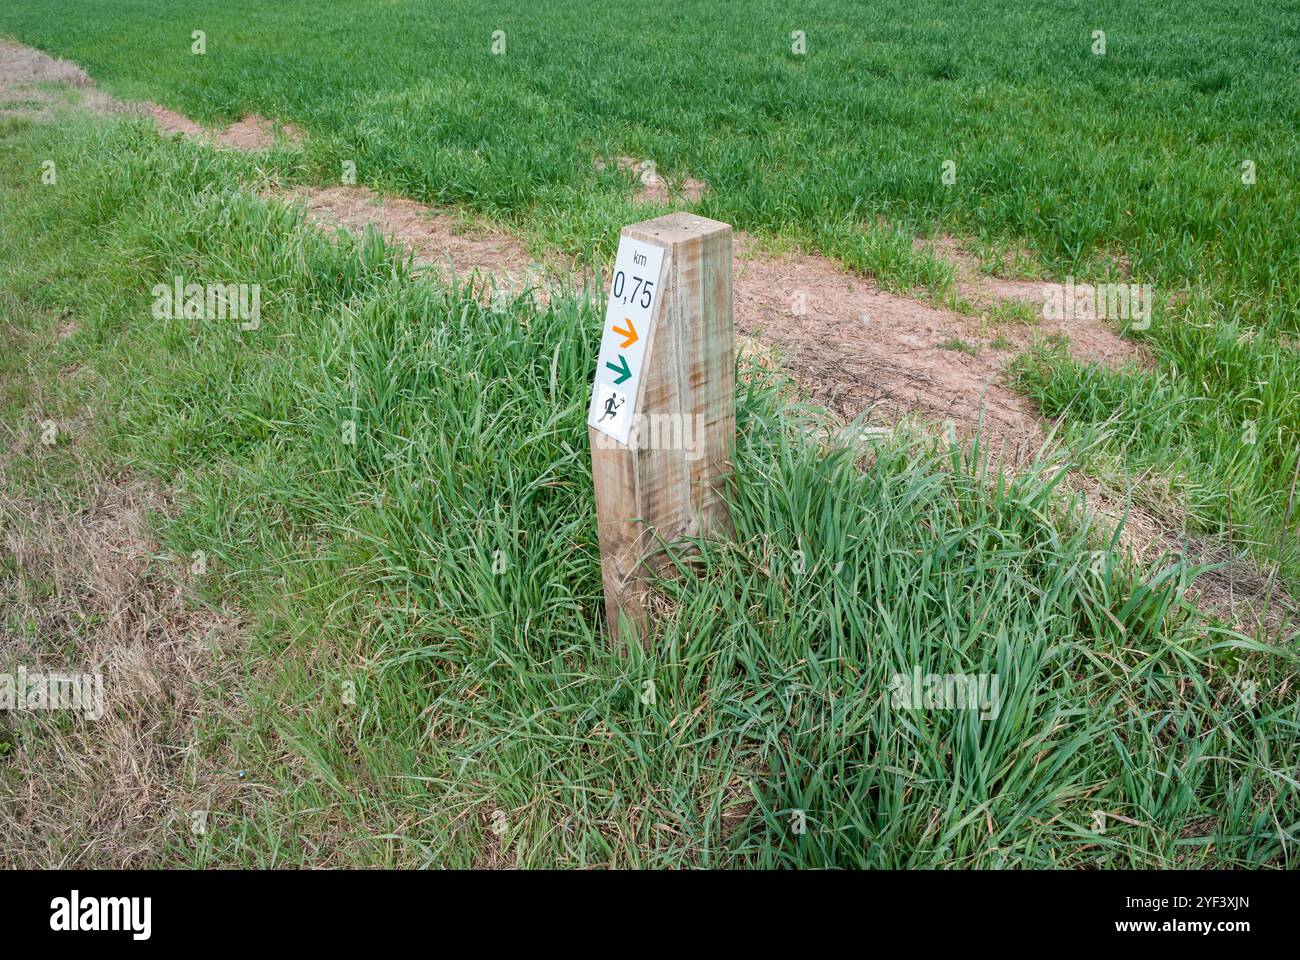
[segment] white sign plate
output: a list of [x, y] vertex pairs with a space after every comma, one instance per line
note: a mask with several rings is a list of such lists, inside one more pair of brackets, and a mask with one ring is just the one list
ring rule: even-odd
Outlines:
[[647, 341], [659, 295], [664, 248], [624, 236], [620, 240], [611, 283], [588, 420], [590, 426], [621, 443], [626, 443], [635, 417], [638, 392]]

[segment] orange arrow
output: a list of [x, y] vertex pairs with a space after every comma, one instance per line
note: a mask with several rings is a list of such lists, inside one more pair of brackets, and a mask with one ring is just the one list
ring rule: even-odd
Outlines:
[[627, 338], [620, 346], [625, 349], [640, 339], [630, 318], [624, 318], [628, 328], [625, 330], [616, 326], [612, 327], [612, 331]]

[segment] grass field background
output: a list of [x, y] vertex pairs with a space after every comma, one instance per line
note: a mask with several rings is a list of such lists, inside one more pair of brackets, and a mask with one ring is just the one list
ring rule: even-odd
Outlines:
[[[1300, 551], [1282, 530], [1291, 481], [1300, 462], [1300, 244], [1295, 243], [1300, 196], [1299, 10], [1237, 2], [988, 3], [958, 0], [858, 4], [829, 0], [800, 6], [749, 0], [742, 9], [696, 2], [632, 11], [563, 0], [549, 4], [343, 1], [322, 11], [248, 0], [220, 5], [125, 0], [108, 10], [92, 0], [30, 0], [0, 9], [0, 31], [79, 62], [116, 94], [161, 102], [205, 121], [229, 120], [251, 111], [300, 124], [312, 134], [304, 163], [314, 180], [336, 183], [343, 160], [354, 161], [361, 181], [416, 199], [465, 205], [524, 232], [537, 253], [608, 254], [619, 227], [647, 215], [632, 202], [627, 175], [594, 161], [624, 155], [654, 160], [666, 176], [702, 178], [710, 187], [698, 210], [746, 230], [801, 242], [889, 285], [951, 296], [951, 270], [912, 244], [916, 236], [951, 231], [991, 264], [1018, 250], [1021, 271], [1098, 282], [1118, 279], [1123, 267], [1155, 289], [1158, 309], [1147, 339], [1159, 360], [1155, 370], [1124, 374], [1081, 370], [1051, 355], [1027, 367], [1022, 384], [1053, 416], [1063, 414], [1083, 432], [1107, 434], [1096, 471], [1144, 478], [1133, 495], [1154, 504], [1176, 499], [1196, 532], [1227, 528], [1265, 564], [1280, 558], [1288, 580], [1300, 578]], [[206, 55], [191, 54], [191, 32], [206, 31]], [[496, 30], [506, 32], [505, 56], [491, 53]], [[956, 163], [956, 184], [940, 180], [947, 159]], [[791, 52], [796, 29], [806, 36], [806, 55]], [[1105, 55], [1092, 53], [1096, 29], [1106, 33]], [[1245, 162], [1254, 164], [1255, 183], [1242, 183]]]
[[[939, 225], [991, 241], [1028, 244], [1054, 274], [1095, 274], [1116, 254], [1131, 256], [1134, 272], [1165, 290], [1209, 282], [1257, 319], [1295, 319], [1300, 273], [1293, 237], [1300, 110], [1296, 79], [1300, 13], [1243, 2], [1135, 2], [990, 4], [973, 0], [863, 3], [823, 0], [799, 6], [751, 0], [738, 9], [701, 1], [629, 10], [566, 0], [546, 4], [341, 1], [321, 10], [243, 0], [221, 5], [124, 0], [108, 9], [93, 0], [6, 4], [0, 28], [48, 51], [73, 58], [116, 93], [161, 102], [203, 120], [231, 120], [249, 110], [301, 124], [313, 134], [312, 159], [333, 179], [343, 159], [356, 160], [361, 178], [420, 200], [463, 203], [516, 220], [579, 250], [607, 244], [621, 221], [605, 217], [593, 157], [625, 154], [655, 160], [665, 173], [698, 176], [711, 186], [703, 211], [742, 228], [795, 234], [853, 263], [890, 272], [864, 250], [863, 227], [883, 219], [912, 235]], [[1249, 190], [1239, 180], [1243, 161], [1254, 161], [1259, 179]], [[206, 55], [190, 54], [195, 29], [206, 31]], [[941, 184], [941, 164], [957, 163], [957, 184]], [[506, 32], [506, 55], [491, 54], [492, 33]], [[1092, 32], [1107, 34], [1106, 55], [1092, 54]], [[790, 52], [796, 29], [806, 34], [807, 55]]]
[[[619, 658], [606, 651], [583, 416], [601, 313], [577, 295], [489, 310], [467, 292], [418, 278], [377, 236], [333, 242], [251, 189], [265, 180], [333, 182], [349, 158], [364, 181], [416, 198], [467, 205], [520, 231], [538, 248], [606, 254], [619, 226], [647, 216], [616, 171], [596, 172], [594, 158], [629, 154], [710, 183], [701, 211], [762, 235], [800, 240], [887, 284], [947, 294], [950, 275], [912, 241], [944, 229], [990, 255], [1027, 245], [1026, 269], [1106, 280], [1126, 256], [1135, 278], [1182, 299], [1158, 310], [1147, 339], [1154, 370], [1081, 369], [1051, 350], [1024, 358], [1020, 381], [1079, 443], [1087, 467], [1172, 492], [1198, 526], [1217, 530], [1230, 504], [1262, 563], [1276, 556], [1299, 433], [1296, 16], [1237, 3], [984, 6], [972, 3], [723, 7], [695, 4], [633, 14], [602, 7], [337, 3], [322, 12], [265, 4], [74, 3], [6, 5], [0, 31], [78, 61], [111, 90], [216, 120], [254, 111], [305, 126], [307, 151], [243, 156], [161, 139], [144, 120], [64, 116], [56, 125], [4, 120], [0, 240], [6, 417], [18, 423], [34, 402], [64, 423], [93, 411], [93, 444], [12, 450], [5, 482], [75, 500], [78, 457], [106, 457], [183, 491], [179, 513], [158, 519], [168, 556], [209, 555], [201, 596], [237, 606], [249, 619], [235, 714], [209, 717], [196, 736], [216, 803], [203, 836], [171, 826], [149, 862], [203, 865], [1197, 866], [1291, 864], [1300, 821], [1295, 652], [1205, 621], [1181, 595], [1194, 571], [1177, 562], [1140, 570], [1059, 496], [1060, 471], [1042, 469], [999, 481], [976, 452], [901, 432], [867, 457], [809, 437], [818, 411], [792, 404], [777, 374], [743, 366], [733, 543], [706, 545], [689, 578], [663, 586], [672, 608], [653, 654]], [[255, 332], [151, 317], [149, 288], [175, 272], [264, 284], [264, 328]], [[918, 664], [935, 673], [997, 673], [1004, 684], [998, 715], [892, 708], [888, 680]], [[22, 717], [11, 736], [32, 742], [49, 731]], [[58, 189], [39, 184], [42, 160], [57, 161]], [[208, 54], [190, 55], [190, 30], [207, 30]], [[1108, 55], [1092, 57], [1092, 30], [1107, 30]], [[790, 31], [803, 29], [809, 54], [790, 55]], [[489, 54], [494, 29], [507, 31], [507, 56]], [[958, 184], [941, 185], [943, 160], [957, 161]], [[338, 439], [346, 418], [359, 422], [355, 446]], [[1258, 182], [1241, 184], [1242, 160], [1256, 161]], [[65, 313], [80, 329], [57, 341]]]
[[[213, 763], [202, 786], [224, 797], [198, 841], [179, 823], [156, 861], [202, 865], [370, 864], [998, 866], [1276, 863], [1295, 828], [1296, 702], [1284, 694], [1295, 656], [1205, 624], [1180, 595], [1191, 569], [1135, 570], [1102, 534], [1062, 515], [1045, 474], [999, 483], [974, 454], [901, 435], [866, 460], [810, 440], [805, 417], [757, 367], [741, 389], [735, 543], [707, 546], [689, 579], [666, 587], [673, 606], [652, 656], [611, 656], [598, 618], [601, 591], [583, 423], [598, 308], [566, 297], [538, 313], [526, 298], [500, 314], [457, 292], [415, 280], [379, 240], [335, 246], [283, 207], [268, 206], [238, 188], [266, 174], [257, 161], [158, 139], [143, 121], [101, 121], [5, 133], [18, 165], [6, 168], [1, 237], [8, 328], [27, 332], [7, 353], [10, 371], [86, 365], [95, 375], [49, 379], [43, 413], [65, 421], [93, 409], [107, 454], [184, 491], [184, 510], [162, 527], [169, 556], [209, 555], [200, 591], [253, 617], [239, 695], [248, 712], [202, 723], [197, 749]], [[192, 274], [232, 273], [274, 289], [261, 331], [150, 318], [149, 286], [179, 264]], [[919, 663], [927, 672], [998, 673], [1004, 685], [996, 718], [967, 711], [899, 711], [890, 703], [889, 678]], [[93, 445], [62, 456], [18, 449], [10, 479], [54, 497]], [[18, 173], [41, 157], [54, 157], [66, 186], [51, 192]], [[47, 345], [63, 309], [86, 325], [51, 354]], [[339, 442], [342, 419], [359, 422], [355, 446]], [[1096, 833], [1096, 809], [1127, 817]], [[808, 832], [792, 832], [794, 810], [808, 815]], [[1261, 692], [1248, 706], [1239, 691], [1248, 682]], [[6, 398], [15, 416], [27, 397]]]

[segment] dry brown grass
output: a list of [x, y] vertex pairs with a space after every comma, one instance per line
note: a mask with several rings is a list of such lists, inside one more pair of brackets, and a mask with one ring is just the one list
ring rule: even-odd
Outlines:
[[0, 40], [0, 117], [11, 116], [44, 120], [49, 118], [53, 109], [67, 102], [76, 101], [86, 108], [100, 112], [116, 112], [125, 107], [94, 87], [90, 77], [75, 62], [51, 57], [37, 50], [5, 40]]
[[1082, 493], [1099, 527], [1108, 538], [1120, 524], [1119, 544], [1139, 564], [1148, 565], [1180, 559], [1194, 567], [1213, 567], [1199, 574], [1189, 585], [1188, 598], [1203, 612], [1248, 635], [1260, 634], [1274, 642], [1294, 642], [1300, 635], [1300, 603], [1248, 554], [1245, 543], [1218, 536], [1192, 533], [1188, 528], [1188, 519], [1178, 499], [1157, 483], [1144, 484], [1149, 500], [1137, 504], [1113, 483], [1074, 470], [1065, 483], [1068, 490]]
[[96, 721], [71, 711], [18, 713], [4, 718], [13, 743], [0, 768], [0, 864], [11, 867], [121, 867], [157, 864], [166, 847], [164, 833], [188, 827], [188, 812], [209, 809], [214, 800], [199, 774], [196, 722], [201, 713], [235, 708], [217, 699], [231, 671], [225, 653], [239, 635], [233, 617], [191, 603], [181, 572], [188, 566], [164, 556], [149, 532], [147, 515], [168, 509], [168, 500], [152, 486], [110, 468], [91, 478], [84, 503], [44, 502], [4, 492], [0, 498], [0, 670], [102, 672], [107, 709]]

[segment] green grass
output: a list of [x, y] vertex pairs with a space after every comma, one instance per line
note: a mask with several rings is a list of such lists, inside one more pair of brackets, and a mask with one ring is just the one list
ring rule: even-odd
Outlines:
[[[967, 234], [1027, 242], [1053, 273], [1094, 276], [1116, 252], [1131, 255], [1134, 273], [1169, 291], [1211, 277], [1229, 296], [1248, 299], [1254, 317], [1295, 320], [1300, 271], [1293, 239], [1300, 108], [1293, 53], [1300, 31], [1298, 13], [1227, 0], [1210, 4], [1111, 2], [1085, 9], [1062, 4], [990, 4], [966, 0], [860, 4], [821, 0], [796, 12], [769, 0], [746, 1], [742, 30], [733, 10], [700, 1], [637, 13], [568, 0], [549, 4], [344, 1], [321, 11], [244, 0], [220, 5], [123, 0], [107, 16], [93, 0], [32, 0], [0, 11], [0, 30], [80, 62], [100, 81], [128, 96], [157, 99], [205, 120], [234, 119], [247, 109], [302, 124], [312, 133], [312, 160], [333, 179], [342, 160], [355, 160], [361, 178], [418, 199], [465, 204], [515, 220], [580, 252], [609, 243], [627, 210], [607, 202], [628, 180], [616, 169], [598, 175], [592, 160], [624, 153], [654, 160], [666, 175], [689, 174], [710, 183], [703, 211], [747, 230], [797, 233], [851, 264], [893, 274], [916, 229], [945, 226]], [[891, 246], [873, 231], [878, 217], [901, 228]], [[191, 54], [191, 32], [206, 31], [206, 54]], [[791, 53], [794, 30], [807, 34], [807, 55]], [[1091, 52], [1096, 29], [1108, 33], [1105, 56]], [[505, 56], [490, 52], [496, 29], [508, 36]], [[1256, 164], [1257, 183], [1241, 183], [1241, 164]], [[942, 163], [956, 162], [955, 184], [941, 183]]]
[[[249, 110], [295, 122], [312, 134], [304, 163], [314, 179], [336, 182], [343, 161], [355, 161], [361, 181], [421, 200], [464, 205], [525, 234], [535, 251], [608, 254], [619, 227], [652, 213], [633, 204], [631, 176], [595, 160], [623, 155], [652, 159], [668, 177], [694, 176], [710, 184], [699, 211], [772, 240], [808, 244], [893, 288], [928, 288], [939, 299], [953, 298], [952, 268], [913, 246], [914, 236], [952, 232], [991, 262], [1022, 248], [1019, 270], [1096, 282], [1118, 278], [1125, 260], [1135, 281], [1153, 283], [1159, 307], [1146, 335], [1160, 367], [1148, 377], [1079, 371], [1051, 354], [1022, 383], [1051, 413], [1066, 413], [1074, 434], [1141, 415], [1146, 427], [1105, 433], [1109, 460], [1174, 476], [1194, 495], [1185, 508], [1196, 530], [1222, 534], [1240, 527], [1261, 565], [1279, 564], [1293, 585], [1299, 568], [1283, 520], [1300, 433], [1300, 352], [1289, 346], [1300, 329], [1300, 184], [1300, 99], [1294, 52], [1300, 41], [1300, 13], [1236, 0], [992, 4], [970, 0], [914, 0], [861, 4], [824, 0], [793, 10], [770, 0], [746, 0], [741, 30], [732, 8], [699, 2], [639, 12], [569, 0], [545, 4], [342, 1], [324, 11], [246, 0], [224, 4], [122, 0], [108, 14], [93, 0], [31, 0], [0, 9], [0, 30], [83, 63], [97, 80], [123, 96], [154, 99], [208, 121], [230, 120]], [[1235, 443], [1248, 419], [1260, 425], [1257, 444]], [[191, 54], [191, 32], [206, 31], [206, 54]], [[495, 30], [506, 32], [505, 56], [491, 53]], [[1105, 55], [1093, 55], [1095, 30], [1106, 31]], [[806, 34], [806, 55], [791, 51], [796, 29]], [[954, 184], [940, 177], [947, 160], [956, 163]], [[1254, 163], [1255, 183], [1243, 183], [1244, 162]]]
[[1248, 327], [1202, 315], [1202, 322], [1182, 322], [1166, 334], [1178, 343], [1152, 342], [1160, 363], [1152, 370], [1131, 369], [1115, 373], [1073, 362], [1061, 346], [1043, 348], [1019, 360], [1017, 381], [1048, 415], [1064, 417], [1064, 438], [1102, 454], [1086, 464], [1091, 471], [1109, 477], [1119, 488], [1135, 482], [1134, 498], [1152, 505], [1171, 502], [1185, 514], [1189, 531], [1214, 531], [1253, 553], [1265, 568], [1278, 571], [1284, 583], [1300, 583], [1300, 539], [1293, 493], [1300, 466], [1300, 353], [1276, 337], [1250, 337]]
[[[250, 619], [236, 716], [209, 718], [199, 732], [202, 754], [221, 759], [213, 789], [234, 799], [212, 812], [202, 839], [178, 829], [158, 862], [203, 865], [379, 864], [464, 866], [487, 862], [569, 866], [1171, 866], [1288, 864], [1294, 861], [1298, 747], [1293, 650], [1268, 646], [1202, 621], [1181, 595], [1193, 572], [1180, 565], [1139, 571], [1057, 491], [1061, 471], [1035, 469], [1008, 480], [988, 471], [982, 453], [903, 434], [855, 451], [817, 439], [818, 411], [786, 403], [776, 376], [746, 366], [739, 390], [733, 540], [677, 555], [682, 574], [661, 584], [666, 611], [650, 653], [614, 656], [606, 645], [584, 418], [600, 305], [561, 295], [539, 310], [522, 298], [496, 312], [465, 291], [418, 278], [377, 236], [326, 238], [247, 189], [270, 172], [297, 176], [288, 156], [246, 157], [158, 139], [142, 121], [65, 119], [61, 126], [6, 126], [0, 214], [4, 323], [28, 334], [33, 372], [76, 361], [97, 375], [45, 386], [65, 408], [91, 407], [107, 454], [184, 492], [161, 533], [170, 552], [207, 552], [206, 597], [236, 604]], [[263, 284], [262, 328], [153, 318], [149, 288], [179, 272], [190, 278]], [[916, 667], [927, 673], [996, 674], [1002, 686], [997, 714], [893, 706], [890, 679]], [[70, 310], [84, 326], [45, 357], [39, 347], [53, 308]], [[30, 172], [47, 156], [58, 161], [59, 186], [44, 188]], [[11, 483], [38, 469], [18, 450]], [[342, 442], [345, 420], [356, 421], [356, 443]]]

